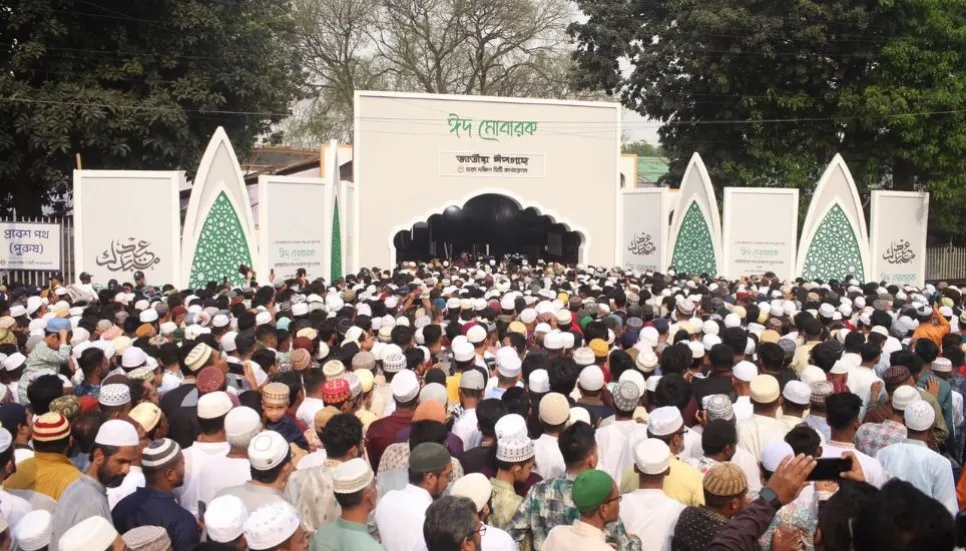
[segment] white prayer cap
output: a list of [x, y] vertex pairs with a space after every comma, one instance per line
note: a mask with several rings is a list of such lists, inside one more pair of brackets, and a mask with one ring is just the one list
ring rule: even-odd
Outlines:
[[526, 429], [521, 436], [519, 434], [513, 437], [503, 438], [498, 438], [496, 457], [498, 460], [510, 463], [520, 463], [535, 456], [533, 441], [526, 437]]
[[81, 327], [75, 327], [73, 331], [70, 341], [71, 346], [76, 346], [82, 343], [88, 342], [90, 337], [90, 333], [85, 329]]
[[275, 431], [263, 431], [254, 437], [251, 441], [248, 447], [249, 460], [253, 468], [257, 470], [264, 471], [270, 470], [280, 464], [289, 455], [289, 447], [285, 438]]
[[487, 504], [490, 498], [492, 490], [489, 479], [483, 473], [472, 473], [466, 475], [455, 481], [450, 491], [451, 495], [470, 499], [478, 511], [482, 511]]
[[467, 341], [472, 344], [478, 344], [483, 342], [486, 338], [486, 330], [483, 326], [479, 325], [475, 325], [466, 332]]
[[783, 459], [787, 457], [794, 457], [794, 452], [789, 444], [781, 440], [772, 440], [764, 445], [761, 451], [762, 465], [767, 471], [774, 473], [777, 469]]
[[266, 311], [262, 311], [264, 312], [259, 312], [256, 316], [256, 326], [268, 324], [272, 321], [272, 314]]
[[220, 344], [222, 348], [225, 352], [232, 352], [237, 350], [237, 346], [235, 342], [236, 336], [237, 338], [237, 333], [233, 331], [229, 331], [222, 336], [220, 340]]
[[74, 345], [73, 344], [71, 352], [75, 360], [80, 358], [81, 354], [86, 350], [95, 346], [89, 341], [84, 341]]
[[902, 411], [906, 410], [911, 403], [922, 400], [917, 388], [907, 385], [899, 386], [893, 393], [892, 398], [892, 407], [897, 410]]
[[569, 331], [564, 331], [560, 333], [561, 344], [563, 349], [570, 349], [574, 348], [575, 344], [575, 338], [573, 333]]
[[743, 382], [750, 383], [759, 374], [757, 366], [753, 363], [745, 360], [737, 363], [734, 367], [732, 372], [735, 378]]
[[474, 390], [482, 390], [485, 388], [486, 382], [481, 372], [476, 369], [470, 369], [463, 373], [460, 378], [459, 385], [459, 389]]
[[244, 525], [245, 539], [249, 549], [260, 551], [274, 548], [279, 546], [290, 538], [299, 529], [300, 521], [296, 510], [287, 502], [279, 500], [262, 506], [252, 511]]
[[546, 323], [540, 323], [535, 326], [534, 333], [542, 333], [549, 334], [552, 330], [551, 326]]
[[634, 461], [638, 470], [644, 474], [651, 475], [661, 474], [665, 472], [669, 469], [671, 453], [670, 449], [666, 443], [659, 439], [655, 438], [649, 438], [638, 443], [634, 450]]
[[683, 426], [683, 419], [680, 412], [676, 407], [670, 406], [657, 408], [652, 411], [649, 417], [648, 432], [653, 435], [658, 437], [671, 435], [677, 433]]
[[344, 494], [352, 494], [363, 490], [369, 487], [372, 483], [374, 479], [374, 475], [367, 461], [361, 458], [356, 458], [340, 464], [332, 473], [333, 485], [333, 489], [335, 493]]
[[705, 354], [705, 348], [701, 342], [695, 341], [690, 341], [687, 343], [691, 353], [692, 359], [698, 359], [702, 358]]
[[577, 406], [570, 408], [567, 426], [571, 426], [581, 420], [589, 425], [591, 424], [591, 418], [588, 410], [583, 407]]
[[123, 447], [128, 446], [137, 446], [139, 442], [139, 438], [136, 430], [132, 424], [126, 421], [115, 419], [104, 422], [100, 427], [95, 438], [95, 443], [107, 446]]
[[520, 313], [519, 317], [521, 322], [528, 324], [533, 323], [537, 317], [537, 313], [535, 309], [531, 308], [526, 308]]
[[147, 361], [147, 354], [139, 347], [132, 346], [123, 351], [121, 362], [122, 367], [126, 370], [130, 370], [144, 365]]
[[51, 538], [52, 526], [52, 516], [50, 512], [42, 509], [36, 509], [25, 514], [14, 528], [14, 539], [17, 543], [17, 547], [24, 551], [36, 551], [49, 546]]
[[709, 320], [702, 323], [702, 332], [706, 335], [713, 335], [715, 336], [719, 334], [720, 326], [714, 321]]
[[233, 495], [224, 495], [215, 498], [208, 504], [204, 516], [205, 527], [209, 538], [217, 543], [232, 543], [242, 535], [245, 523], [248, 517], [248, 512], [240, 499]]
[[261, 419], [258, 413], [253, 409], [245, 406], [241, 406], [230, 410], [225, 419], [225, 429], [227, 441], [234, 447], [247, 448], [253, 437], [261, 430]]
[[723, 343], [720, 337], [716, 335], [711, 334], [707, 334], [701, 339], [701, 344], [705, 350], [709, 352], [715, 345]]
[[99, 348], [103, 351], [107, 359], [109, 360], [114, 357], [116, 353], [116, 349], [113, 343], [114, 342], [99, 340], [93, 342], [92, 346]]
[[520, 414], [507, 414], [500, 418], [496, 423], [494, 427], [494, 433], [497, 439], [505, 439], [526, 438], [528, 433], [525, 419]]
[[800, 375], [801, 381], [810, 385], [816, 382], [827, 380], [827, 374], [820, 368], [813, 365], [807, 365]]
[[128, 385], [119, 383], [103, 385], [98, 398], [98, 402], [102, 405], [108, 407], [115, 407], [124, 405], [131, 402], [130, 389]]
[[628, 369], [623, 372], [619, 377], [618, 382], [630, 381], [634, 383], [638, 388], [642, 396], [646, 390], [646, 383], [642, 373], [636, 370]]
[[845, 361], [841, 360], [837, 360], [833, 365], [829, 373], [839, 375], [844, 374], [848, 374], [849, 370], [849, 365]]
[[446, 387], [439, 383], [430, 383], [423, 386], [418, 395], [419, 397], [419, 403], [424, 403], [428, 401], [435, 401], [445, 408], [447, 404], [448, 397]]
[[650, 392], [656, 392], [657, 387], [662, 376], [658, 375], [653, 375], [646, 379], [646, 390]]
[[936, 420], [935, 411], [929, 403], [923, 400], [918, 400], [907, 405], [904, 412], [904, 420], [906, 425], [909, 430], [920, 432], [926, 431], [931, 429]]
[[58, 542], [58, 550], [63, 551], [82, 551], [105, 550], [111, 547], [119, 535], [111, 522], [98, 514], [87, 518], [68, 529], [60, 538]]
[[786, 383], [782, 393], [783, 397], [788, 401], [801, 406], [807, 406], [810, 404], [811, 396], [811, 390], [810, 386], [798, 380], [791, 380]]
[[393, 396], [398, 401], [404, 403], [409, 402], [416, 398], [420, 389], [418, 379], [413, 371], [409, 370], [403, 370], [394, 376], [390, 384]]
[[139, 315], [139, 321], [142, 323], [153, 323], [159, 319], [158, 313], [155, 309], [147, 308], [142, 311]]
[[4, 428], [0, 427], [0, 453], [6, 452], [10, 447], [13, 441], [11, 433]]
[[546, 369], [536, 369], [530, 373], [529, 380], [528, 380], [530, 392], [538, 394], [550, 392], [549, 375]]
[[226, 415], [232, 409], [233, 405], [227, 393], [223, 391], [216, 391], [205, 394], [198, 398], [197, 407], [197, 415], [199, 419], [215, 419]]
[[595, 363], [595, 359], [593, 351], [587, 347], [580, 347], [574, 350], [573, 357], [574, 362], [580, 367], [588, 366]]
[[563, 343], [560, 332], [552, 331], [546, 334], [544, 338], [544, 347], [549, 350], [558, 350], [563, 347]]
[[740, 319], [738, 315], [733, 313], [729, 313], [724, 319], [724, 324], [726, 328], [740, 327]]
[[582, 389], [592, 392], [600, 390], [604, 384], [604, 374], [600, 367], [596, 365], [590, 365], [582, 369], [579, 375], [578, 384]]
[[505, 377], [510, 378], [518, 376], [521, 371], [522, 363], [516, 351], [513, 347], [507, 346], [498, 350], [496, 354], [496, 360], [498, 367], [499, 374]]
[[465, 338], [460, 340], [454, 340], [451, 347], [455, 360], [459, 362], [467, 362], [473, 360], [475, 356], [475, 350], [472, 345]]
[[218, 328], [227, 327], [230, 323], [230, 318], [226, 315], [222, 314], [218, 314], [213, 317], [212, 322], [212, 327]]
[[952, 370], [952, 362], [948, 358], [942, 357], [937, 357], [932, 363], [931, 369], [935, 372], [946, 373], [950, 373]]

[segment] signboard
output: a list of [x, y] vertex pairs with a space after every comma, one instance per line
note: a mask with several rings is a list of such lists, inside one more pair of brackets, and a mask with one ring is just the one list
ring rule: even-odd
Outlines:
[[104, 284], [113, 279], [123, 282], [133, 282], [133, 274], [138, 271], [143, 272], [148, 285], [180, 284], [180, 206], [178, 193], [185, 173], [178, 171], [75, 170], [73, 176], [75, 271], [91, 273], [93, 282]]
[[0, 251], [0, 269], [7, 270], [34, 270], [57, 271], [61, 270], [61, 228], [60, 224], [20, 222], [0, 222], [0, 230], [3, 236], [5, 245]]
[[669, 228], [667, 213], [669, 206], [669, 194], [666, 188], [652, 188], [650, 189], [625, 189], [622, 193], [623, 207], [622, 259], [621, 264], [624, 268], [638, 271], [651, 270], [663, 272], [667, 267], [667, 243]]
[[[531, 208], [576, 232], [581, 237], [576, 256], [578, 263], [613, 266], [620, 261], [622, 247], [620, 243], [620, 107], [619, 103], [366, 91], [355, 91], [353, 171], [356, 209], [354, 214], [351, 258], [355, 269], [365, 266], [393, 266], [396, 260], [395, 236], [451, 207], [461, 207], [476, 196], [494, 193], [511, 199], [522, 211]], [[432, 237], [445, 244], [446, 235]], [[340, 196], [340, 217], [344, 213]]]
[[926, 278], [926, 232], [928, 217], [929, 194], [916, 192], [872, 191], [871, 204], [871, 251], [872, 279], [876, 281], [885, 281], [889, 283], [921, 285]]
[[799, 191], [795, 189], [755, 188], [725, 188], [723, 211], [723, 255], [724, 259], [723, 274], [731, 278], [774, 272], [782, 280], [794, 278], [796, 254]]
[[326, 181], [320, 178], [273, 176], [259, 176], [259, 243], [260, 257], [264, 264], [259, 271], [267, 276], [273, 270], [276, 278], [290, 279], [295, 277], [298, 268], [304, 268], [309, 279], [328, 276], [331, 221], [331, 200], [332, 192]]
[[722, 270], [721, 231], [721, 224], [713, 186], [705, 166], [699, 154], [694, 153], [684, 174], [678, 195], [678, 205], [675, 209], [670, 234], [670, 258], [669, 263], [679, 273], [716, 275]]

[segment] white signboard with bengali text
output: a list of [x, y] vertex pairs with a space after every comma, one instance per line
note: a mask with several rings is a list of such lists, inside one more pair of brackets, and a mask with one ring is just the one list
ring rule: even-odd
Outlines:
[[259, 176], [259, 242], [260, 256], [264, 264], [258, 272], [268, 275], [273, 270], [275, 278], [292, 279], [300, 267], [305, 269], [309, 280], [318, 277], [328, 277], [330, 259], [327, 252], [331, 247], [332, 207], [332, 189], [324, 179], [308, 177]]
[[2, 232], [4, 245], [0, 251], [0, 270], [34, 270], [57, 271], [61, 270], [61, 228], [60, 224], [32, 222], [0, 222], [0, 232]]
[[440, 176], [448, 176], [459, 177], [466, 176], [503, 177], [545, 177], [545, 154], [517, 154], [507, 155], [441, 151], [439, 156], [440, 170]]
[[75, 273], [87, 272], [91, 274], [93, 283], [105, 284], [112, 279], [122, 282], [134, 282], [134, 272], [144, 272], [146, 284], [160, 287], [166, 284], [179, 285], [181, 272], [180, 247], [180, 211], [179, 190], [184, 179], [184, 172], [175, 171], [74, 170], [73, 179]]
[[669, 196], [667, 188], [626, 189], [621, 193], [623, 204], [622, 266], [627, 269], [640, 271], [651, 270], [662, 272], [667, 268], [669, 221], [667, 216]]
[[891, 283], [920, 285], [926, 278], [926, 240], [929, 204], [929, 194], [916, 192], [872, 191], [871, 198], [871, 228], [870, 235], [872, 275], [871, 280]]
[[724, 195], [722, 236], [723, 240], [723, 275], [733, 278], [774, 272], [779, 279], [786, 280], [795, 276], [799, 194], [798, 189], [772, 188], [724, 188]]

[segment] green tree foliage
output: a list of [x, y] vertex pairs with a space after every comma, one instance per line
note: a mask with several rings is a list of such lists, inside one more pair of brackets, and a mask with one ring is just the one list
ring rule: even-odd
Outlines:
[[660, 146], [653, 145], [644, 140], [625, 144], [622, 147], [622, 154], [635, 154], [641, 157], [663, 157], [664, 153]]
[[39, 214], [42, 205], [62, 203], [70, 189], [76, 153], [81, 155], [84, 168], [113, 169], [194, 169], [212, 132], [223, 125], [240, 155], [284, 117], [298, 93], [299, 69], [289, 46], [294, 26], [288, 0], [155, 0], [134, 3], [117, 0], [0, 0], [0, 127], [0, 208], [16, 207], [22, 214]]
[[[931, 191], [933, 199], [931, 221], [936, 230], [963, 232], [960, 213], [966, 204], [966, 3], [931, 0], [802, 0], [790, 2], [771, 0], [577, 0], [588, 19], [569, 28], [577, 43], [575, 79], [578, 86], [619, 95], [624, 106], [667, 123], [660, 132], [662, 146], [672, 161], [668, 182], [679, 182], [692, 151], [701, 153], [716, 186], [793, 186], [809, 192], [836, 151], [843, 154], [863, 194], [873, 188]], [[625, 76], [618, 63], [628, 60], [633, 70]]]

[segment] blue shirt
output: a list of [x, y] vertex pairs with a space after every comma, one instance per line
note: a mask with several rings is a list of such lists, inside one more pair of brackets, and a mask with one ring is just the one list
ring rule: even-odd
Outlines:
[[949, 460], [928, 448], [923, 442], [908, 439], [903, 442], [887, 446], [876, 453], [876, 458], [887, 472], [895, 477], [908, 482], [927, 495], [940, 502], [955, 516], [959, 509], [956, 496], [951, 464]]
[[292, 443], [305, 450], [309, 449], [308, 443], [303, 433], [292, 419], [286, 415], [277, 423], [266, 422], [265, 426], [265, 430], [271, 430], [277, 432], [285, 438], [287, 442]]
[[939, 394], [937, 399], [947, 427], [951, 428], [949, 433], [953, 433], [954, 422], [951, 389], [950, 383], [936, 376], [931, 372], [927, 371], [922, 374], [917, 382], [918, 388], [926, 389], [928, 380], [933, 377], [939, 384]]
[[176, 502], [173, 494], [148, 488], [138, 488], [135, 492], [122, 499], [112, 511], [113, 522], [118, 532], [122, 534], [135, 527], [148, 525], [161, 526], [167, 531], [174, 551], [188, 551], [200, 542], [200, 529], [193, 515]]

